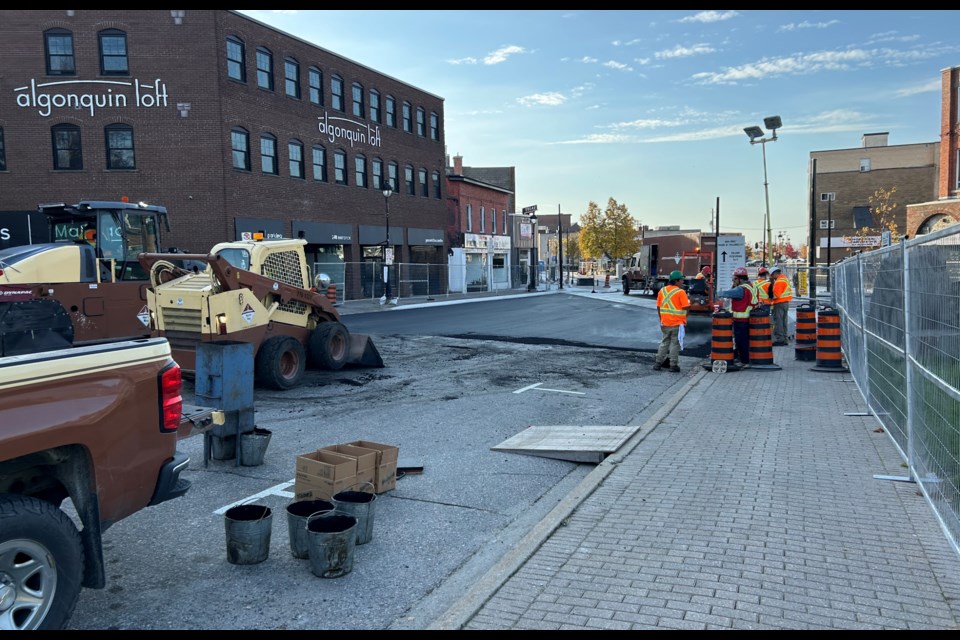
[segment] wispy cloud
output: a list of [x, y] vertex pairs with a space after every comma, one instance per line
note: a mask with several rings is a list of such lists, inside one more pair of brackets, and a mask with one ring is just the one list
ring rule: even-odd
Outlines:
[[549, 92], [547, 93], [539, 93], [517, 98], [517, 102], [523, 106], [557, 106], [566, 102], [567, 98], [559, 92]]
[[839, 24], [840, 20], [832, 20], [825, 22], [816, 22], [816, 23], [805, 21], [798, 23], [791, 23], [782, 25], [776, 30], [779, 32], [792, 31], [806, 29], [824, 29]]
[[866, 44], [891, 43], [904, 43], [915, 42], [920, 39], [920, 35], [900, 35], [896, 30], [883, 33], [875, 34], [868, 39]]
[[611, 60], [611, 61], [604, 62], [602, 66], [613, 69], [621, 70], [626, 71], [633, 71], [632, 67], [626, 64]]
[[910, 87], [905, 87], [898, 90], [893, 94], [897, 97], [907, 97], [918, 94], [940, 92], [942, 87], [941, 80], [936, 78], [928, 82]]
[[711, 23], [724, 21], [735, 17], [740, 14], [736, 11], [715, 11], [711, 10], [699, 12], [693, 15], [681, 18], [678, 22], [685, 23]]
[[658, 59], [667, 59], [687, 57], [714, 52], [714, 48], [706, 44], [702, 43], [690, 46], [684, 46], [678, 45], [670, 49], [659, 51], [653, 55]]
[[903, 51], [888, 48], [878, 49], [854, 49], [839, 51], [827, 51], [776, 58], [769, 58], [735, 67], [730, 67], [718, 72], [703, 72], [695, 74], [691, 77], [695, 82], [703, 84], [733, 84], [786, 75], [804, 75], [827, 71], [840, 71], [885, 65], [896, 66], [936, 57], [956, 47], [945, 47], [941, 46]]
[[511, 56], [517, 54], [521, 54], [526, 52], [525, 48], [515, 45], [508, 45], [489, 53], [481, 59], [471, 56], [455, 59], [448, 59], [447, 62], [453, 65], [459, 65], [463, 64], [472, 65], [482, 63], [486, 65], [493, 65], [503, 63]]

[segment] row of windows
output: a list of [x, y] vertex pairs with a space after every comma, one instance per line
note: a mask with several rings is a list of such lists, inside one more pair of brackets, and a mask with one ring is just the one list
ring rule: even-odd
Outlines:
[[[51, 134], [53, 169], [58, 170], [76, 171], [84, 169], [80, 126], [69, 124], [62, 124], [51, 127]], [[133, 130], [130, 126], [122, 124], [112, 124], [104, 128], [104, 136], [106, 156], [106, 168], [110, 170], [136, 170]], [[0, 171], [7, 170], [5, 147], [4, 130], [0, 127]]]
[[[466, 232], [473, 232], [473, 208], [472, 204], [466, 204]], [[492, 207], [490, 212], [491, 228], [490, 233], [494, 234], [498, 233], [497, 216], [496, 208]], [[485, 207], [480, 206], [479, 233], [486, 233], [486, 212]], [[505, 234], [507, 231], [507, 209], [502, 209], [502, 229]]]
[[[77, 74], [73, 34], [69, 30], [57, 28], [44, 31], [44, 46], [47, 75], [72, 76]], [[106, 29], [98, 32], [98, 45], [101, 75], [129, 75], [129, 70], [126, 33], [117, 29]]]
[[[382, 96], [378, 90], [372, 88], [367, 92], [361, 83], [354, 81], [351, 85], [351, 101], [352, 115], [358, 118], [369, 118], [372, 122], [398, 128], [397, 100], [393, 95]], [[412, 133], [436, 141], [440, 140], [439, 115], [432, 111], [428, 115], [423, 107], [414, 108], [407, 100], [400, 104], [400, 125], [405, 132]], [[247, 83], [246, 58], [246, 44], [237, 36], [228, 36], [226, 42], [227, 75], [231, 80]], [[262, 46], [255, 49], [256, 87], [271, 91], [275, 90], [273, 53], [267, 48]], [[301, 100], [301, 81], [300, 62], [293, 57], [288, 56], [283, 59], [284, 93], [289, 97]], [[314, 65], [307, 69], [308, 100], [313, 104], [322, 107], [326, 105], [323, 82], [323, 71]], [[332, 109], [346, 114], [345, 82], [341, 76], [333, 75], [330, 79], [330, 105]]]
[[[381, 158], [373, 158], [370, 162], [363, 153], [353, 156], [353, 171], [349, 169], [347, 153], [342, 148], [333, 151], [333, 182], [342, 185], [354, 184], [359, 187], [381, 189], [388, 183], [394, 191], [399, 191], [399, 165], [392, 161], [385, 164]], [[441, 198], [441, 175], [439, 171], [433, 171], [428, 182], [428, 171], [424, 168], [416, 169], [410, 164], [403, 166], [403, 182], [406, 195]], [[250, 133], [242, 127], [234, 127], [231, 131], [232, 167], [239, 170], [250, 171], [252, 167]], [[270, 175], [280, 175], [280, 162], [277, 138], [270, 134], [261, 134], [259, 141], [260, 172]], [[306, 180], [307, 161], [304, 144], [298, 140], [290, 140], [287, 144], [287, 176]], [[313, 181], [329, 183], [327, 149], [322, 145], [316, 144], [310, 148], [310, 168]]]

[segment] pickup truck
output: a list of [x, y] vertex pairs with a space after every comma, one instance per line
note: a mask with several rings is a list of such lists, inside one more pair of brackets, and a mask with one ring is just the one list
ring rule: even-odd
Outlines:
[[105, 569], [101, 536], [110, 526], [142, 509], [185, 495], [191, 483], [180, 476], [190, 459], [176, 450], [184, 418], [181, 371], [165, 338], [143, 338], [0, 357], [0, 629], [61, 629], [68, 623], [82, 588], [105, 588]]

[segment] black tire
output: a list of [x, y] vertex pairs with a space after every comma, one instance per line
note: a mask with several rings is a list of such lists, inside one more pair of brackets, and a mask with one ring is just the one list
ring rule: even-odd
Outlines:
[[285, 390], [293, 388], [299, 385], [304, 375], [306, 360], [305, 350], [302, 344], [292, 337], [288, 336], [274, 336], [265, 341], [258, 351], [255, 360], [255, 379], [263, 387], [279, 390]]
[[629, 295], [630, 291], [630, 282], [629, 278], [622, 278], [622, 291], [623, 295]]
[[34, 498], [5, 494], [0, 496], [0, 595], [4, 595], [4, 607], [0, 612], [0, 629], [64, 629], [73, 612], [81, 590], [84, 562], [83, 548], [80, 536], [72, 520], [54, 504]]
[[348, 329], [340, 322], [330, 321], [319, 324], [312, 333], [309, 340], [309, 353], [312, 366], [323, 370], [338, 371], [344, 367], [349, 357], [351, 339]]

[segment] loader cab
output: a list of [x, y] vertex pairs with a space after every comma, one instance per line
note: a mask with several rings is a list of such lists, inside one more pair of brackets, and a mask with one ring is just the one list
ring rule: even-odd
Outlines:
[[167, 213], [164, 207], [124, 202], [83, 201], [73, 205], [59, 203], [39, 205], [38, 210], [47, 216], [51, 242], [89, 244], [94, 249], [101, 282], [127, 281], [144, 281], [148, 276], [136, 258], [142, 252], [160, 252], [160, 224], [167, 224]]

